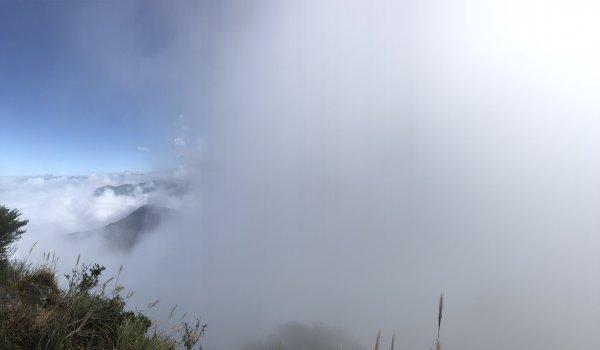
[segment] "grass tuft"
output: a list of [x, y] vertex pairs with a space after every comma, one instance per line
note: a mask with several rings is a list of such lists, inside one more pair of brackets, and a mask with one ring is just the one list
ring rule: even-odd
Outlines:
[[173, 335], [166, 335], [155, 329], [151, 331], [152, 321], [140, 312], [126, 310], [126, 301], [130, 294], [125, 298], [121, 297], [119, 285], [110, 293], [105, 293], [107, 282], [100, 284], [99, 280], [104, 267], [96, 264], [90, 266], [80, 263], [79, 257], [75, 268], [66, 276], [68, 289], [59, 289], [54, 270], [51, 266], [36, 266], [20, 261], [4, 262], [0, 263], [0, 290], [10, 300], [0, 302], [0, 349], [12, 350], [23, 349], [95, 349], [136, 350], [155, 349], [159, 350], [194, 349], [201, 348], [200, 343], [206, 329], [206, 325], [191, 326], [184, 322], [179, 341]]

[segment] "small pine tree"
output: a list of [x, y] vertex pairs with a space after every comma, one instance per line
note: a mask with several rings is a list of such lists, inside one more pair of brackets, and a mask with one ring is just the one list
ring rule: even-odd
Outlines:
[[13, 243], [18, 240], [25, 231], [23, 227], [28, 224], [28, 220], [19, 220], [21, 213], [15, 209], [10, 209], [3, 205], [0, 205], [0, 262], [7, 262], [13, 250]]

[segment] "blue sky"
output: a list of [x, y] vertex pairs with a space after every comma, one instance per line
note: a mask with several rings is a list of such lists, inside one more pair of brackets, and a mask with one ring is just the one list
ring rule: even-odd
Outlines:
[[[174, 166], [177, 162], [173, 142], [178, 132], [177, 118], [182, 114], [181, 97], [173, 86], [179, 73], [172, 71], [169, 64], [178, 64], [171, 59], [167, 65], [159, 63], [172, 47], [174, 30], [154, 6], [145, 6], [151, 2], [83, 2], [67, 1], [43, 2], [1, 1], [0, 9], [0, 175], [67, 174], [84, 174], [92, 172], [145, 171]], [[140, 147], [150, 148], [150, 152], [139, 151]]]

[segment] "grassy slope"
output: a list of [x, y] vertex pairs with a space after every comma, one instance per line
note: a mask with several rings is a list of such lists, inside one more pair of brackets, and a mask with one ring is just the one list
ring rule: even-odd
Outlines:
[[12, 294], [12, 303], [0, 300], [0, 349], [121, 349], [125, 350], [150, 349], [193, 349], [197, 345], [203, 329], [185, 327], [181, 342], [157, 332], [149, 332], [152, 322], [143, 314], [125, 310], [125, 301], [116, 290], [106, 293], [106, 284], [98, 286], [98, 278], [104, 268], [98, 265], [82, 267], [68, 275], [69, 290], [58, 288], [55, 274], [50, 265], [35, 267], [22, 262], [0, 263], [0, 284], [5, 294]]

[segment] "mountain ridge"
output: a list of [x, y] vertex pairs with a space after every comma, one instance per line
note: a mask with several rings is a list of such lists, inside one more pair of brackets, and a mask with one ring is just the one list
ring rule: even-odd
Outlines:
[[80, 232], [74, 232], [67, 235], [74, 239], [83, 239], [98, 235], [102, 236], [110, 248], [125, 251], [129, 251], [145, 236], [149, 234], [160, 226], [165, 221], [171, 218], [176, 214], [175, 210], [165, 207], [147, 204], [139, 207], [120, 219], [95, 230]]

